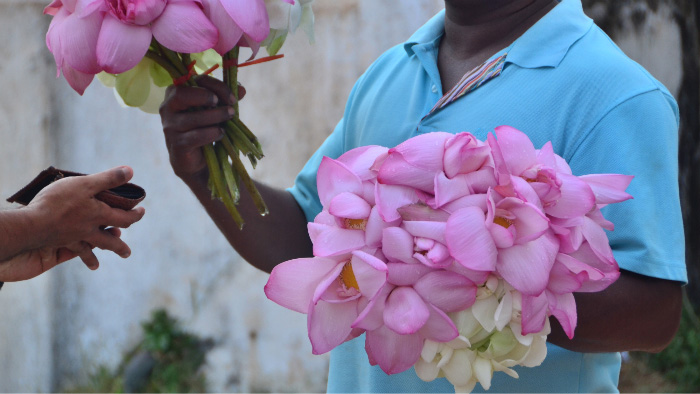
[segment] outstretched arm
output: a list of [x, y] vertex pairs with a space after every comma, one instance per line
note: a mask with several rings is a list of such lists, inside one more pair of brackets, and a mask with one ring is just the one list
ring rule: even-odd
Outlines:
[[94, 197], [99, 192], [122, 185], [133, 177], [133, 171], [127, 167], [118, 167], [98, 174], [61, 179], [43, 189], [27, 207], [0, 212], [0, 281], [15, 281], [29, 279], [40, 274], [58, 264], [79, 255], [89, 268], [96, 269], [99, 263], [91, 249], [95, 247], [111, 251], [125, 258], [130, 255], [130, 248], [120, 238], [120, 228], [126, 228], [142, 218], [144, 211], [143, 207], [128, 211], [110, 207]]
[[223, 131], [218, 125], [234, 115], [233, 104], [235, 99], [226, 85], [221, 81], [208, 77], [201, 77], [196, 80], [200, 87], [170, 86], [160, 112], [171, 164], [176, 175], [182, 179], [193, 192], [217, 226], [237, 252], [252, 265], [268, 273], [278, 264], [289, 259], [312, 256], [312, 248], [306, 227], [307, 223], [304, 214], [290, 192], [255, 183], [269, 209], [269, 214], [261, 218], [247, 191], [242, 191], [238, 209], [245, 222], [243, 230], [239, 229], [222, 203], [212, 198], [207, 186], [208, 172], [201, 147], [223, 138]]

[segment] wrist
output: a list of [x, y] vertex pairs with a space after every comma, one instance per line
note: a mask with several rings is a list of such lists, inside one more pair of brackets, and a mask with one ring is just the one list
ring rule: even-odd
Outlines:
[[47, 234], [37, 220], [40, 219], [35, 213], [33, 209], [23, 207], [0, 212], [0, 261], [3, 261], [22, 253], [39, 247], [45, 240]]

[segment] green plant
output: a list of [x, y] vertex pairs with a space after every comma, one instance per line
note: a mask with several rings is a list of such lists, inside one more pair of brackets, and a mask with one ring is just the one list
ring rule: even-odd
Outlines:
[[142, 323], [144, 338], [136, 347], [128, 351], [116, 371], [112, 372], [105, 366], [98, 367], [96, 371], [90, 375], [88, 385], [75, 388], [69, 392], [97, 393], [121, 393], [127, 390], [132, 391], [156, 393], [206, 392], [206, 379], [200, 368], [204, 365], [207, 350], [211, 347], [211, 341], [202, 339], [183, 330], [176, 319], [172, 318], [165, 310], [160, 309], [153, 312], [149, 321]]
[[674, 339], [665, 350], [657, 354], [649, 354], [643, 356], [650, 367], [663, 373], [665, 378], [677, 384], [677, 392], [700, 392], [700, 320], [684, 291], [684, 307], [679, 329]]
[[151, 320], [142, 324], [145, 336], [140, 348], [150, 353], [156, 362], [149, 381], [145, 388], [145, 392], [206, 392], [205, 376], [198, 371], [204, 363], [207, 346], [206, 341], [202, 341], [196, 336], [182, 330], [177, 321], [169, 316], [165, 310], [161, 309], [153, 312]]

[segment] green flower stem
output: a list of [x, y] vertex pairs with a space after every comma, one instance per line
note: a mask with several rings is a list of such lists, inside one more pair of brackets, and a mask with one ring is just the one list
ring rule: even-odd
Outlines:
[[174, 79], [180, 78], [182, 76], [172, 64], [169, 60], [165, 58], [158, 53], [150, 49], [149, 49], [145, 56], [155, 62], [169, 73], [170, 77]]
[[229, 163], [228, 156], [227, 152], [225, 148], [221, 143], [216, 143], [215, 148], [218, 160], [221, 165], [222, 170], [227, 188], [235, 204], [238, 204], [240, 197], [240, 193], [235, 174], [232, 167]]
[[234, 221], [241, 230], [242, 230], [244, 222], [238, 211], [230, 194], [226, 193], [225, 180], [214, 149], [213, 145], [205, 145], [203, 149], [206, 161], [208, 165], [210, 173], [210, 177], [213, 178], [213, 182], [216, 190], [216, 194], [221, 200], [231, 215]]
[[235, 126], [239, 128], [243, 133], [258, 149], [260, 153], [259, 159], [263, 157], [262, 148], [256, 136], [252, 132], [238, 117], [234, 117], [231, 121], [233, 122]]
[[235, 143], [235, 144], [243, 154], [247, 155], [252, 154], [258, 159], [263, 157], [262, 151], [247, 137], [241, 129], [236, 126], [235, 122], [231, 121], [226, 121], [226, 129], [230, 132], [229, 135]]
[[[261, 146], [258, 140], [250, 130], [240, 119], [238, 115], [238, 66], [223, 68], [224, 81], [230, 88], [236, 99], [234, 106], [236, 115], [223, 125], [227, 135], [220, 143], [204, 146], [203, 150], [210, 175], [208, 183], [213, 198], [221, 200], [228, 210], [237, 226], [242, 229], [244, 222], [236, 207], [240, 198], [239, 179], [248, 191], [261, 215], [266, 215], [268, 210], [260, 194], [238, 155], [243, 154], [247, 156], [254, 168], [263, 155]], [[180, 54], [166, 48], [154, 39], [146, 56], [165, 69], [174, 80], [181, 78], [189, 73], [187, 67], [191, 62], [189, 54]], [[229, 61], [238, 59], [240, 49], [236, 47], [224, 55], [224, 59]], [[198, 86], [193, 79], [188, 79], [187, 84], [191, 86]]]
[[265, 216], [269, 213], [268, 209], [254, 183], [248, 174], [244, 166], [239, 157], [235, 148], [227, 136], [226, 136], [221, 140], [224, 146], [232, 160], [233, 169], [239, 174], [244, 185], [250, 194], [261, 216]]
[[[224, 81], [232, 92], [236, 100], [234, 104], [235, 114], [236, 112], [235, 118], [237, 119], [239, 114], [238, 93], [238, 66], [230, 66], [228, 67], [224, 67]], [[239, 48], [240, 47], [236, 46], [228, 52], [223, 56], [224, 62], [238, 61], [239, 55]]]
[[184, 60], [175, 52], [161, 45], [161, 44], [154, 40], [155, 44], [163, 56], [169, 60], [177, 69], [181, 76], [188, 75], [187, 64], [184, 64]]

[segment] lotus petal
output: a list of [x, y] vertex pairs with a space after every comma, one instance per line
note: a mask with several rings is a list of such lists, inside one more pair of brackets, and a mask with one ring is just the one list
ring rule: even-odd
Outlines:
[[269, 21], [267, 11], [264, 0], [220, 0], [224, 8], [238, 26], [253, 40], [257, 42], [261, 42], [266, 38], [269, 33]]
[[463, 310], [474, 304], [476, 297], [476, 287], [470, 280], [463, 276], [449, 271], [435, 271], [426, 274], [416, 281], [413, 287], [418, 294], [426, 301], [444, 312], [455, 312]]
[[595, 196], [596, 204], [608, 204], [620, 202], [633, 198], [630, 194], [626, 193], [625, 191], [634, 177], [632, 176], [616, 174], [595, 174], [580, 176], [579, 178], [590, 186]]
[[486, 228], [484, 213], [478, 208], [474, 207], [468, 207], [455, 212], [448, 220], [445, 232], [446, 244], [452, 256], [462, 265], [468, 268], [479, 271], [493, 271], [496, 267], [496, 246], [490, 234]]
[[158, 19], [152, 23], [153, 35], [160, 44], [176, 52], [187, 53], [193, 53], [202, 52], [215, 46], [219, 38], [219, 34], [216, 27], [206, 16], [200, 7], [195, 2], [170, 2]]
[[498, 145], [502, 154], [509, 172], [514, 175], [520, 175], [527, 169], [533, 166], [537, 163], [537, 153], [531, 141], [526, 134], [510, 126], [498, 126], [495, 130]]
[[302, 258], [287, 261], [276, 266], [272, 271], [264, 289], [266, 295], [269, 299], [286, 308], [302, 313], [308, 313], [310, 304], [317, 287], [322, 280], [332, 271], [338, 266], [339, 262], [330, 258], [313, 257], [315, 258]]
[[142, 26], [128, 25], [123, 23], [109, 13], [105, 16], [97, 41], [96, 54], [98, 64], [106, 71], [113, 74], [119, 74], [132, 68], [138, 64], [146, 53], [150, 45], [152, 36], [150, 26]]
[[521, 245], [515, 245], [511, 248], [499, 250], [497, 258], [497, 270], [506, 281], [516, 289], [520, 291], [524, 294], [534, 296], [539, 294], [546, 288], [549, 278], [550, 272], [557, 254], [559, 245], [555, 236], [549, 233], [546, 233], [539, 238]]
[[549, 215], [561, 218], [571, 218], [584, 215], [594, 208], [595, 204], [595, 196], [591, 188], [587, 183], [572, 175], [559, 174], [559, 178], [563, 181], [560, 187], [561, 197], [552, 204], [545, 207], [545, 212]]
[[323, 157], [317, 173], [317, 184], [318, 194], [323, 207], [328, 207], [332, 199], [339, 194], [345, 192], [351, 193], [359, 195], [363, 192], [363, 185], [361, 179], [346, 166], [340, 162], [327, 157]]
[[387, 299], [384, 311], [384, 322], [387, 327], [398, 334], [404, 335], [416, 333], [421, 328], [425, 325], [430, 315], [430, 310], [420, 295], [413, 289], [409, 287], [398, 287], [391, 292]]
[[366, 337], [365, 349], [369, 358], [375, 362], [386, 374], [394, 374], [402, 372], [413, 366], [420, 357], [423, 341], [419, 335], [400, 335], [384, 326], [376, 330], [367, 332]]
[[347, 192], [343, 192], [333, 197], [329, 205], [329, 213], [336, 217], [352, 219], [365, 219], [369, 217], [372, 208], [366, 201], [356, 194]]
[[341, 303], [329, 303], [321, 301], [312, 307], [307, 317], [308, 334], [312, 345], [312, 353], [317, 355], [326, 353], [345, 341], [352, 331], [351, 325], [358, 315], [357, 304], [353, 302]]

